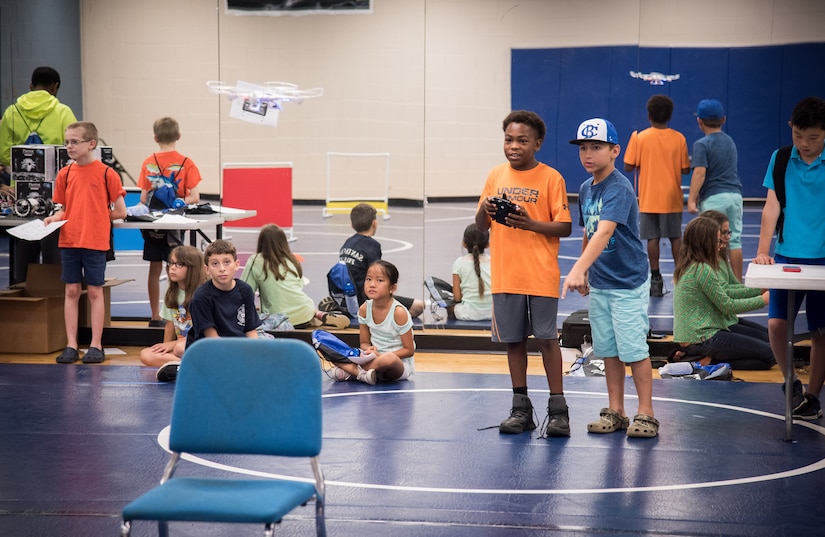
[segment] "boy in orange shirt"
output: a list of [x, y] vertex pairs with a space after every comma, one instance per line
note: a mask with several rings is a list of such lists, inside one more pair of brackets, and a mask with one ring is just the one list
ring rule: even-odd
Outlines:
[[[198, 185], [202, 179], [199, 170], [192, 160], [183, 155], [176, 150], [176, 142], [181, 138], [178, 121], [170, 117], [162, 117], [153, 123], [154, 141], [159, 145], [159, 151], [146, 158], [141, 167], [138, 184], [141, 190], [140, 201], [152, 209], [167, 209], [164, 203], [153, 199], [159, 188], [165, 188], [169, 184], [175, 184], [175, 197], [182, 199], [185, 204], [197, 204], [200, 200]], [[170, 243], [169, 234], [178, 232], [159, 230], [141, 230], [144, 241], [143, 259], [150, 262], [147, 285], [151, 314], [149, 327], [163, 327], [165, 323], [160, 316], [160, 279], [163, 269], [163, 263], [168, 260], [171, 250], [178, 245], [174, 240]]]
[[[558, 171], [536, 160], [535, 154], [540, 148], [546, 134], [546, 125], [536, 113], [525, 111], [514, 111], [503, 120], [504, 140], [503, 150], [508, 162], [495, 167], [490, 172], [481, 195], [475, 220], [480, 231], [490, 230], [491, 288], [493, 299], [492, 341], [507, 343], [508, 364], [514, 396], [510, 416], [500, 423], [499, 433], [514, 434], [534, 430], [533, 407], [527, 392], [527, 339], [532, 334], [539, 345], [550, 391], [546, 436], [570, 436], [568, 409], [563, 393], [562, 358], [558, 342], [557, 311], [560, 283], [560, 272], [558, 264], [559, 237], [570, 236], [572, 226], [565, 181]], [[502, 218], [495, 220], [497, 208], [494, 198], [506, 198], [517, 206], [517, 210]]]
[[678, 257], [681, 246], [681, 229], [684, 198], [681, 186], [681, 176], [690, 172], [690, 163], [685, 136], [668, 126], [674, 107], [673, 101], [665, 95], [653, 95], [647, 102], [648, 118], [652, 127], [631, 135], [624, 157], [625, 171], [630, 173], [638, 168], [638, 187], [640, 218], [640, 237], [647, 242], [647, 252], [651, 270], [651, 296], [660, 297], [664, 296], [664, 284], [660, 269], [660, 239], [666, 237], [670, 239], [674, 265], [678, 263]]
[[102, 286], [105, 282], [106, 253], [110, 247], [111, 220], [126, 217], [125, 194], [119, 175], [93, 156], [98, 134], [95, 125], [89, 122], [74, 122], [65, 129], [65, 143], [68, 155], [74, 162], [60, 170], [55, 180], [53, 201], [62, 206], [56, 213], [43, 220], [45, 224], [66, 220], [62, 227], [59, 242], [62, 265], [61, 279], [65, 282], [64, 318], [68, 345], [55, 360], [59, 363], [73, 363], [79, 359], [77, 336], [79, 313], [79, 301], [84, 280], [87, 285], [87, 291], [91, 306], [92, 333], [90, 347], [81, 360], [85, 363], [101, 363], [105, 358], [101, 341], [105, 316], [105, 306]]

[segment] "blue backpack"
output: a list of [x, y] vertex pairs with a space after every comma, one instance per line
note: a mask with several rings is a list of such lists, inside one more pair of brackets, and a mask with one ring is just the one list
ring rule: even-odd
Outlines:
[[27, 138], [23, 143], [23, 145], [41, 145], [44, 143], [40, 135], [36, 132], [42, 123], [46, 116], [42, 117], [34, 129], [31, 128], [20, 110], [15, 103], [14, 105], [27, 128], [30, 132]]
[[358, 357], [361, 353], [360, 349], [351, 347], [338, 337], [324, 330], [317, 329], [312, 332], [311, 338], [313, 346], [320, 355], [325, 359], [333, 363], [352, 363], [351, 357]]
[[[347, 265], [343, 261], [339, 261], [327, 272], [328, 288], [330, 295], [334, 300], [336, 305], [335, 310], [346, 314], [353, 318], [357, 316], [358, 307], [357, 290], [353, 282]], [[347, 303], [347, 296], [350, 300], [350, 304]], [[350, 311], [352, 307], [355, 311]]]
[[180, 177], [185, 163], [188, 157], [185, 157], [176, 176], [175, 172], [171, 172], [170, 177], [163, 176], [163, 170], [157, 160], [157, 157], [153, 155], [160, 174], [163, 178], [163, 183], [159, 186], [149, 192], [148, 203], [149, 208], [153, 210], [162, 210], [172, 208], [177, 208], [180, 203], [176, 204], [178, 188], [182, 179]]

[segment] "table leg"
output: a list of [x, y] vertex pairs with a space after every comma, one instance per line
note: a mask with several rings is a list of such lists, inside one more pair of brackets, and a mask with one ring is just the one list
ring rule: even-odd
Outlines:
[[793, 388], [794, 366], [794, 324], [795, 302], [795, 294], [793, 290], [788, 290], [787, 295], [787, 340], [786, 361], [785, 384], [786, 407], [785, 412], [785, 441], [788, 442], [792, 441], [792, 428], [793, 420], [792, 416], [793, 408]]

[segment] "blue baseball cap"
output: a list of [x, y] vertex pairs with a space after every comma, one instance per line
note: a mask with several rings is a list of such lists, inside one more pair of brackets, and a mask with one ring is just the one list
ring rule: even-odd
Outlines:
[[699, 102], [695, 116], [701, 119], [721, 119], [725, 117], [724, 109], [722, 105], [718, 100], [712, 99], [706, 99]]
[[587, 141], [600, 141], [615, 144], [619, 143], [617, 131], [612, 123], [607, 120], [599, 118], [593, 118], [585, 121], [580, 124], [577, 130], [577, 138], [569, 141], [569, 143], [577, 145]]

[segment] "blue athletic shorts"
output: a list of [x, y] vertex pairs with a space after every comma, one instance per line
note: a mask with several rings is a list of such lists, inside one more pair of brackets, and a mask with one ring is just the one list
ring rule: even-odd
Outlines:
[[102, 251], [79, 248], [60, 248], [62, 268], [61, 280], [68, 284], [75, 284], [84, 282], [89, 286], [102, 286], [105, 282], [106, 252]]
[[589, 316], [592, 334], [594, 355], [599, 358], [617, 357], [624, 363], [638, 362], [649, 357], [647, 338], [649, 331], [649, 320], [648, 315], [650, 278], [636, 289], [597, 289], [591, 287], [589, 297]]
[[[806, 302], [806, 314], [808, 330], [812, 332], [825, 328], [825, 291], [795, 291], [794, 320], [798, 313], [804, 298]], [[770, 293], [769, 306], [769, 318], [787, 320], [787, 308], [788, 294], [787, 290], [771, 289]], [[776, 253], [775, 258], [775, 264], [825, 265], [825, 258], [811, 259], [789, 258]]]

